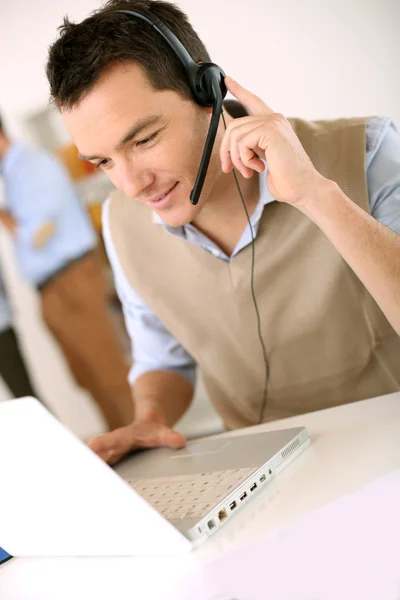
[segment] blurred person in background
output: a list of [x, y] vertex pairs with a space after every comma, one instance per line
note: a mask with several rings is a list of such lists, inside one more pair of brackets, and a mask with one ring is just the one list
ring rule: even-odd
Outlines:
[[17, 260], [24, 279], [34, 285], [40, 294], [43, 319], [59, 344], [77, 383], [90, 392], [101, 411], [110, 429], [128, 424], [133, 418], [133, 402], [127, 378], [129, 369], [117, 332], [108, 312], [107, 299], [107, 284], [101, 265], [96, 255], [98, 240], [88, 214], [81, 202], [64, 168], [57, 158], [41, 150], [31, 148], [19, 142], [14, 142], [7, 136], [0, 117], [0, 172], [3, 176], [5, 188], [6, 210], [0, 211], [0, 220], [13, 237]]
[[13, 327], [13, 319], [12, 310], [7, 295], [1, 271], [0, 269], [0, 375], [12, 394], [16, 398], [30, 396], [39, 397], [35, 391], [31, 382], [30, 377], [21, 352], [16, 334]]

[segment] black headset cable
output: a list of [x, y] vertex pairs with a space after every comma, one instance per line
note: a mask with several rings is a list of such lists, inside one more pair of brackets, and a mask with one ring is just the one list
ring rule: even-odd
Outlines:
[[[251, 234], [252, 259], [251, 266], [251, 292], [257, 320], [257, 327], [258, 335], [261, 346], [265, 369], [265, 377], [263, 394], [261, 408], [259, 416], [258, 424], [261, 424], [264, 420], [265, 412], [267, 404], [268, 386], [270, 375], [270, 368], [266, 349], [262, 335], [260, 314], [255, 293], [254, 278], [255, 250], [255, 244], [254, 233], [251, 221], [240, 187], [236, 173], [234, 168], [232, 172], [234, 177], [239, 194], [245, 211]], [[224, 113], [221, 113], [225, 129], [227, 129]]]

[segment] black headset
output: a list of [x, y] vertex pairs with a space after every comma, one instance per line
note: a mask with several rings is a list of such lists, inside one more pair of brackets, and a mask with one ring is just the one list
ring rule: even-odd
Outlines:
[[112, 12], [127, 14], [146, 22], [157, 31], [168, 44], [182, 64], [194, 99], [200, 106], [213, 106], [212, 116], [199, 168], [194, 187], [190, 195], [190, 201], [194, 206], [198, 203], [207, 172], [218, 128], [220, 116], [222, 112], [223, 100], [226, 95], [227, 91], [224, 81], [225, 73], [218, 65], [209, 62], [200, 64], [195, 62], [181, 43], [165, 24], [150, 12], [144, 11], [139, 12], [128, 10], [116, 10]]

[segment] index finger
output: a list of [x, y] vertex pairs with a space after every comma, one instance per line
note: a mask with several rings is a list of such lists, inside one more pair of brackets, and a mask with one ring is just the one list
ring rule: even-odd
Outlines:
[[224, 81], [229, 92], [244, 106], [249, 110], [252, 115], [269, 115], [275, 113], [262, 99], [243, 87], [235, 80], [228, 76], [226, 76]]

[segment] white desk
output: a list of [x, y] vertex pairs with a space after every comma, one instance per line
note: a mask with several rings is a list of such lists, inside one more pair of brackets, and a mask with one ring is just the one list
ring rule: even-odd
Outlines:
[[[301, 424], [308, 427], [312, 440], [312, 445], [273, 482], [205, 544], [184, 558], [133, 558], [13, 559], [0, 568], [0, 600], [124, 600], [138, 598], [142, 600], [186, 599], [195, 600], [253, 600], [256, 596], [226, 594], [223, 581], [209, 593], [207, 579], [213, 565], [232, 552], [237, 556], [241, 548], [267, 540], [270, 548], [282, 541], [283, 532], [290, 532], [319, 508], [341, 499], [383, 476], [400, 469], [400, 392], [386, 396], [268, 424], [247, 430], [253, 432], [264, 431]], [[311, 579], [304, 579], [295, 596], [291, 596], [290, 600], [301, 598], [317, 600]], [[268, 592], [268, 564], [257, 574], [265, 592], [259, 597], [267, 600], [287, 597], [279, 595], [270, 596]], [[400, 600], [400, 589], [385, 590], [376, 600]], [[335, 571], [335, 583], [349, 575], [343, 567]], [[318, 550], [322, 556], [328, 549], [331, 540], [325, 539]], [[285, 571], [288, 579], [296, 566], [289, 559]], [[185, 581], [195, 582], [198, 577], [198, 581], [190, 591]], [[397, 546], [400, 574], [400, 540]], [[241, 430], [226, 435], [239, 435], [246, 430]], [[358, 514], [353, 501], [354, 517]], [[358, 597], [352, 594], [353, 600], [363, 600]], [[382, 591], [386, 583], [382, 579]], [[348, 541], [343, 539], [344, 548]]]

